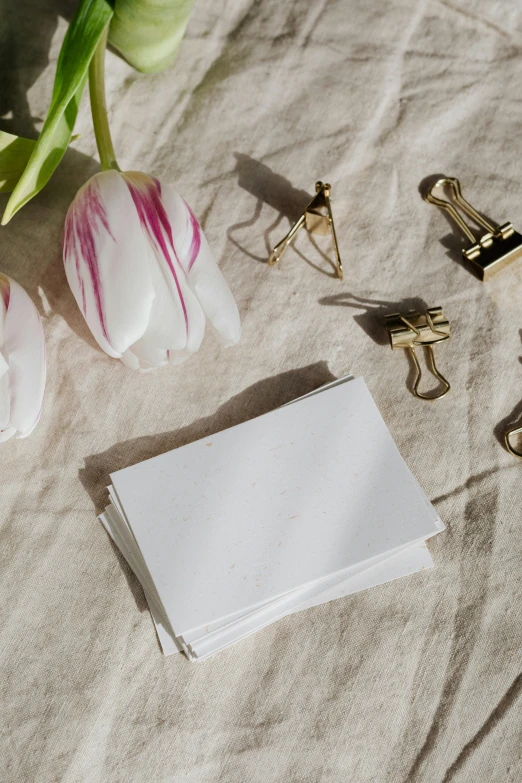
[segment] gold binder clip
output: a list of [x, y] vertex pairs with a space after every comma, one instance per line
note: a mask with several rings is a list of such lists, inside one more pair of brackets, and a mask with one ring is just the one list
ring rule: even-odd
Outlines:
[[331, 207], [330, 195], [331, 185], [318, 181], [315, 186], [316, 194], [307, 206], [304, 212], [285, 237], [274, 248], [270, 254], [268, 261], [269, 266], [275, 265], [294, 238], [300, 228], [305, 227], [309, 232], [324, 235], [331, 231], [337, 265], [337, 275], [339, 279], [343, 280], [343, 272]]
[[[421, 399], [432, 400], [442, 398], [451, 388], [449, 383], [441, 374], [436, 367], [433, 350], [433, 345], [450, 339], [450, 326], [440, 307], [434, 307], [426, 310], [424, 315], [416, 311], [412, 311], [405, 314], [396, 313], [385, 316], [385, 325], [389, 336], [392, 349], [409, 349], [417, 370], [417, 374], [413, 388], [414, 395]], [[420, 393], [418, 389], [422, 375], [421, 368], [415, 350], [419, 346], [425, 347], [429, 353], [431, 370], [435, 377], [439, 380], [443, 387], [442, 391], [438, 394], [427, 395]]]
[[518, 426], [509, 430], [505, 433], [504, 438], [505, 445], [508, 451], [513, 455], [519, 458], [522, 458], [522, 453], [514, 448], [511, 444], [511, 436], [516, 435], [522, 432], [522, 426]]
[[[511, 223], [506, 223], [500, 226], [495, 226], [475, 210], [462, 196], [460, 184], [457, 178], [445, 177], [440, 179], [430, 188], [425, 197], [427, 201], [447, 211], [471, 242], [467, 248], [463, 248], [462, 253], [465, 259], [471, 262], [481, 280], [485, 280], [498, 271], [522, 255], [522, 236], [515, 231]], [[478, 225], [487, 230], [478, 240], [457, 210], [455, 204]], [[454, 204], [433, 195], [433, 189], [446, 185], [450, 189]]]

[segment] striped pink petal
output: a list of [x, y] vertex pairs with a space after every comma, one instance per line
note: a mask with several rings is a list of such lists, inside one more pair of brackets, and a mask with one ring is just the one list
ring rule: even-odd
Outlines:
[[162, 185], [162, 202], [171, 227], [173, 242], [179, 261], [187, 275], [188, 283], [201, 305], [219, 342], [226, 346], [235, 345], [240, 338], [241, 330], [239, 312], [233, 295], [215, 260], [199, 223], [188, 205], [171, 185]]
[[131, 196], [122, 175], [115, 171], [104, 171], [91, 178], [79, 191], [69, 209], [64, 229], [63, 246], [66, 275], [72, 291], [90, 329], [102, 349], [111, 356], [119, 357], [146, 332], [155, 295], [151, 279], [149, 260], [149, 244], [144, 234]]
[[190, 209], [173, 188], [161, 185], [157, 179], [138, 172], [107, 171], [94, 176], [78, 193], [68, 212], [64, 233], [64, 261], [69, 284], [91, 330], [102, 349], [134, 369], [149, 370], [170, 363], [179, 364], [199, 349], [208, 317], [222, 344], [234, 344], [239, 339], [240, 327], [237, 307], [229, 289], [213, 259], [200, 226]]
[[185, 359], [199, 349], [204, 334], [205, 318], [200, 303], [188, 283], [186, 273], [179, 259], [170, 224], [162, 199], [162, 187], [157, 179], [138, 172], [126, 172], [124, 176], [135, 206], [144, 234], [148, 238], [156, 263], [152, 274], [156, 298], [151, 313], [150, 323], [144, 335], [130, 350], [138, 358], [140, 368], [147, 369], [163, 364], [182, 353]]
[[0, 442], [13, 436], [26, 437], [32, 432], [40, 417], [45, 387], [46, 370], [44, 334], [40, 317], [35, 305], [22, 287], [12, 279], [0, 274], [0, 318], [1, 322], [0, 337]]

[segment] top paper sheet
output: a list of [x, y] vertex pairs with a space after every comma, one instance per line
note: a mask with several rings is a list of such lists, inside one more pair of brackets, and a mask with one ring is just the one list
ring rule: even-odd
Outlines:
[[363, 380], [358, 378], [212, 436], [112, 474], [113, 485], [172, 625], [180, 635], [237, 613], [247, 611], [302, 586], [409, 543], [429, 537], [440, 530], [438, 519], [397, 449]]

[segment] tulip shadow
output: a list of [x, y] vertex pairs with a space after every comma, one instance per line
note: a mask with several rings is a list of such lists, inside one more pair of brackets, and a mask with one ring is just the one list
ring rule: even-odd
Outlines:
[[[230, 242], [249, 258], [262, 263], [266, 263], [273, 246], [279, 242], [303, 213], [305, 208], [312, 198], [313, 194], [296, 188], [287, 179], [271, 170], [267, 165], [241, 153], [234, 153], [236, 160], [236, 166], [233, 173], [237, 174], [239, 186], [257, 199], [252, 216], [247, 220], [237, 223], [228, 229], [227, 236]], [[292, 244], [292, 250], [304, 261], [319, 272], [329, 277], [337, 277], [336, 267], [331, 257], [322, 250], [310, 232], [300, 232]], [[242, 245], [236, 238], [236, 234], [251, 228], [260, 221], [263, 204], [267, 204], [279, 213], [275, 220], [263, 231], [264, 255], [259, 255]], [[314, 251], [328, 263], [332, 270], [331, 272], [316, 264], [296, 246], [303, 233], [307, 233], [308, 240]]]
[[[79, 479], [92, 500], [96, 515], [100, 514], [108, 503], [107, 487], [111, 482], [110, 477], [111, 473], [216, 433], [261, 415], [314, 390], [336, 379], [329, 369], [327, 363], [323, 361], [299, 369], [291, 370], [257, 382], [236, 395], [219, 407], [215, 413], [174, 431], [135, 438], [115, 445], [103, 452], [86, 457], [84, 467], [79, 472]], [[145, 604], [141, 586], [116, 547], [119, 561], [134, 595], [138, 608], [143, 609]]]
[[[67, 210], [78, 190], [99, 168], [97, 161], [73, 149], [69, 149], [52, 178], [43, 191], [21, 209], [1, 231], [3, 243], [2, 271], [14, 278], [29, 293], [41, 315], [59, 314], [79, 337], [93, 348], [99, 349], [70, 290], [65, 274], [62, 255], [62, 232]], [[0, 199], [0, 214], [5, 208], [10, 194], [1, 194]]]
[[2, 22], [0, 33], [0, 69], [2, 76], [0, 83], [0, 130], [34, 139], [37, 135], [36, 125], [44, 119], [32, 116], [27, 97], [28, 92], [36, 82], [49, 63], [49, 51], [61, 16], [69, 22], [76, 10], [77, 0], [16, 0], [0, 0], [0, 11]]
[[[67, 210], [79, 187], [100, 168], [95, 160], [75, 150], [74, 146], [69, 148], [50, 181], [43, 190], [14, 216], [8, 225], [1, 228], [2, 246], [2, 271], [16, 279], [30, 295], [43, 316], [49, 311], [60, 314], [76, 334], [93, 347], [97, 346], [70, 291], [64, 272], [61, 251], [61, 233]], [[76, 10], [77, 0], [20, 0], [14, 4], [11, 0], [0, 0], [2, 23], [0, 34], [0, 63], [2, 74], [0, 82], [0, 130], [30, 138], [36, 138], [43, 122], [43, 117], [34, 117], [30, 110], [27, 94], [49, 64], [49, 50], [61, 16], [69, 22]], [[0, 199], [0, 215], [4, 210], [10, 194], [1, 194]]]

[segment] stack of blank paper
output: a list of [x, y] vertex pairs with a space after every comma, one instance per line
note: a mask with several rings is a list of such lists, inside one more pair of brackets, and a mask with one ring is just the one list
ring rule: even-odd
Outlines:
[[182, 649], [190, 660], [201, 660], [284, 616], [432, 566], [425, 540], [444, 529], [443, 524], [399, 453], [363, 380], [349, 378], [339, 380], [268, 414], [112, 474], [110, 502], [100, 520], [142, 584], [165, 655]]

